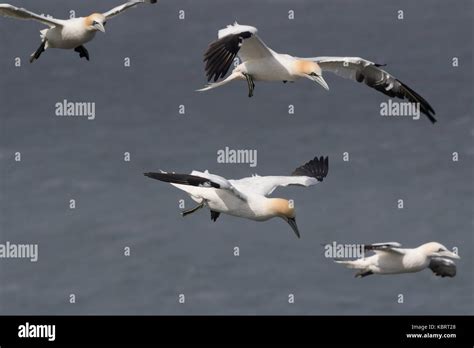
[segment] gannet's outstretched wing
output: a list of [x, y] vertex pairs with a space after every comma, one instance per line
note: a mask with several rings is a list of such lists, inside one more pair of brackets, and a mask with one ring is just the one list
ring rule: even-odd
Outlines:
[[421, 112], [427, 116], [432, 123], [436, 122], [434, 110], [428, 102], [416, 92], [405, 84], [384, 70], [380, 68], [382, 65], [374, 63], [365, 59], [357, 57], [315, 57], [311, 58], [303, 58], [315, 62], [319, 65], [323, 72], [328, 71], [333, 73], [341, 77], [359, 82], [364, 82], [365, 84], [390, 97], [396, 97], [407, 100], [413, 103], [419, 103]]
[[250, 192], [266, 196], [270, 195], [277, 187], [293, 185], [306, 187], [315, 185], [323, 180], [327, 176], [329, 164], [328, 161], [328, 157], [321, 157], [320, 158], [316, 157], [312, 160], [296, 169], [291, 176], [257, 176], [245, 178], [238, 180], [230, 180], [231, 184], [243, 192]]
[[223, 78], [227, 73], [237, 54], [243, 62], [253, 59], [258, 59], [266, 57], [273, 57], [273, 51], [256, 35], [257, 31], [256, 27], [240, 25], [236, 23], [234, 25], [230, 25], [223, 29], [219, 30], [218, 35], [218, 39], [210, 44], [204, 55], [204, 61], [207, 63], [205, 69], [208, 81], [214, 80], [215, 83], [219, 78]]
[[112, 18], [131, 8], [143, 3], [149, 3], [153, 4], [157, 3], [157, 0], [130, 0], [128, 2], [114, 8], [102, 14], [108, 19]]
[[182, 174], [162, 172], [158, 173], [146, 173], [143, 175], [157, 180], [174, 184], [186, 185], [207, 188], [228, 190], [236, 196], [245, 201], [247, 200], [247, 195], [236, 188], [226, 179], [217, 175], [211, 174], [207, 171], [203, 172], [194, 171], [190, 174]]
[[9, 4], [0, 4], [0, 15], [8, 17], [20, 19], [25, 20], [35, 20], [49, 26], [49, 27], [62, 26], [65, 22], [63, 20], [57, 19], [34, 13], [23, 8], [19, 8]]

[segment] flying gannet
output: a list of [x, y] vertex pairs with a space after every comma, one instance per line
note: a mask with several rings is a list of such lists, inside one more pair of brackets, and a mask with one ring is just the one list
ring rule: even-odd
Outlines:
[[[330, 90], [322, 75], [326, 71], [333, 73], [341, 77], [364, 83], [390, 97], [396, 97], [407, 100], [420, 106], [420, 111], [428, 117], [433, 124], [437, 121], [434, 117], [435, 112], [428, 102], [411, 88], [382, 69], [380, 65], [359, 57], [323, 57], [301, 58], [275, 52], [264, 43], [257, 35], [257, 28], [236, 23], [218, 31], [218, 40], [211, 43], [204, 55], [205, 69], [208, 81], [214, 81], [198, 91], [205, 91], [222, 86], [234, 80], [246, 80], [249, 92], [249, 97], [253, 96], [255, 86], [254, 81], [273, 81], [292, 82], [301, 78], [306, 78], [318, 83], [325, 89]], [[228, 77], [218, 83], [219, 78], [224, 78], [237, 55], [242, 63], [236, 67]]]
[[48, 48], [71, 49], [79, 53], [80, 57], [89, 60], [89, 54], [84, 44], [90, 41], [94, 38], [97, 31], [105, 32], [105, 26], [108, 20], [120, 14], [124, 11], [143, 3], [150, 3], [154, 4], [158, 0], [131, 0], [104, 13], [94, 13], [86, 17], [74, 18], [66, 20], [58, 19], [49, 16], [41, 15], [31, 12], [23, 8], [19, 8], [9, 4], [0, 4], [0, 15], [26, 20], [35, 20], [50, 27], [40, 31], [42, 42], [39, 48], [31, 55], [30, 62], [31, 63], [38, 59], [43, 52]]
[[461, 259], [458, 255], [450, 251], [440, 243], [434, 242], [429, 242], [418, 247], [410, 249], [406, 248], [401, 248], [402, 244], [395, 242], [390, 242], [386, 243], [378, 243], [365, 246], [364, 250], [376, 252], [371, 256], [351, 261], [346, 261], [336, 260], [335, 262], [346, 265], [346, 267], [359, 270], [356, 274], [355, 277], [364, 277], [373, 274], [394, 274], [418, 272], [426, 268], [430, 268], [435, 275], [443, 277], [454, 277], [456, 274], [456, 263], [451, 259]]
[[188, 193], [199, 205], [192, 209], [181, 213], [184, 217], [206, 206], [211, 210], [211, 220], [216, 221], [221, 213], [257, 221], [265, 221], [275, 217], [281, 218], [288, 223], [299, 239], [300, 235], [295, 218], [295, 209], [292, 202], [285, 199], [268, 197], [277, 187], [293, 185], [309, 187], [323, 181], [328, 172], [328, 157], [317, 157], [294, 170], [291, 176], [256, 176], [248, 177], [238, 180], [229, 180], [217, 175], [206, 172], [192, 171], [191, 175], [162, 172], [158, 173], [144, 173], [145, 176], [168, 183]]

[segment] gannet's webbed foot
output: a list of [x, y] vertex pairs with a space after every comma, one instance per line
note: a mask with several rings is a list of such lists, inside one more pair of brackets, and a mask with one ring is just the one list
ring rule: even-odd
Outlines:
[[220, 214], [219, 212], [213, 211], [211, 209], [210, 213], [211, 211], [211, 220], [215, 222], [217, 222], [215, 221], [219, 218]]
[[30, 63], [32, 63], [40, 57], [41, 55], [45, 50], [46, 40], [44, 40], [41, 44], [39, 48], [31, 55], [30, 59]]
[[202, 203], [200, 204], [194, 208], [189, 210], [185, 211], [182, 212], [182, 216], [184, 217], [193, 213], [204, 207], [204, 203]]
[[74, 51], [79, 53], [81, 58], [85, 57], [88, 61], [90, 60], [89, 57], [89, 53], [85, 47], [81, 45], [75, 48]]
[[248, 86], [249, 93], [248, 96], [249, 98], [253, 96], [253, 91], [254, 93], [255, 85], [252, 76], [248, 74], [244, 73], [243, 74], [246, 78]]

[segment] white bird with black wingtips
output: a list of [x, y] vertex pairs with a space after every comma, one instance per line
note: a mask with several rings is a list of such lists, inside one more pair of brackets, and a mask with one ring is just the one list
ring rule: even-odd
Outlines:
[[[198, 91], [205, 91], [222, 86], [234, 80], [246, 80], [249, 92], [249, 97], [253, 96], [256, 81], [268, 81], [293, 82], [301, 78], [306, 78], [318, 83], [325, 89], [330, 90], [322, 74], [327, 71], [348, 79], [361, 82], [390, 97], [397, 97], [419, 104], [421, 112], [427, 116], [432, 123], [437, 122], [434, 117], [435, 111], [425, 99], [405, 84], [382, 69], [380, 65], [359, 57], [322, 57], [300, 58], [286, 54], [277, 53], [267, 46], [257, 35], [257, 28], [236, 23], [218, 31], [218, 40], [211, 43], [204, 55], [205, 67], [208, 81], [214, 81]], [[226, 79], [218, 82], [219, 79], [224, 78], [238, 54], [241, 62]]]
[[300, 235], [295, 218], [295, 208], [291, 201], [285, 199], [268, 197], [277, 187], [293, 185], [309, 187], [321, 182], [327, 176], [329, 163], [328, 157], [317, 157], [297, 169], [289, 176], [254, 176], [236, 180], [229, 180], [220, 176], [204, 172], [194, 171], [190, 174], [181, 174], [161, 172], [145, 173], [145, 176], [168, 183], [188, 193], [199, 205], [193, 209], [183, 212], [183, 216], [189, 215], [206, 206], [211, 210], [211, 220], [216, 221], [221, 213], [257, 221], [265, 221], [275, 217], [281, 218], [288, 223], [299, 239]]
[[19, 8], [9, 4], [0, 4], [0, 15], [25, 20], [35, 20], [50, 27], [40, 31], [42, 42], [40, 46], [31, 56], [30, 61], [31, 63], [38, 59], [45, 50], [49, 48], [68, 49], [73, 49], [79, 53], [80, 57], [89, 60], [89, 54], [84, 44], [92, 40], [98, 31], [105, 32], [105, 26], [108, 20], [120, 14], [126, 10], [134, 7], [140, 4], [147, 3], [155, 4], [158, 0], [131, 0], [104, 13], [94, 13], [86, 17], [74, 18], [64, 20], [34, 13], [23, 8]]
[[456, 274], [456, 265], [453, 259], [461, 259], [458, 255], [449, 250], [443, 245], [437, 242], [430, 242], [422, 245], [416, 248], [402, 248], [402, 244], [395, 242], [378, 243], [367, 245], [363, 248], [367, 251], [374, 251], [374, 255], [351, 261], [346, 261], [338, 260], [334, 262], [342, 264], [351, 269], [357, 269], [356, 277], [363, 277], [374, 274], [394, 274], [418, 272], [427, 268], [431, 269], [435, 275], [443, 277], [454, 277]]

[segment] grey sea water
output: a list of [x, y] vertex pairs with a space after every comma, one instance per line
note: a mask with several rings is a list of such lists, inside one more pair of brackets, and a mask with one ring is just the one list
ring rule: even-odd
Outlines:
[[[107, 31], [87, 45], [92, 61], [81, 60], [73, 51], [48, 50], [35, 64], [28, 64], [29, 55], [38, 47], [40, 24], [0, 18], [0, 152], [1, 178], [0, 201], [0, 242], [39, 243], [39, 261], [0, 260], [0, 314], [473, 314], [473, 155], [473, 1], [415, 1], [163, 0], [156, 6], [142, 6], [108, 22]], [[334, 55], [360, 56], [379, 63], [430, 101], [437, 112], [438, 123], [380, 116], [380, 104], [388, 99], [375, 91], [328, 74], [329, 92], [306, 80], [291, 84], [257, 83], [254, 98], [248, 99], [245, 83], [236, 83], [202, 94], [193, 91], [205, 85], [202, 54], [219, 29], [235, 21], [257, 26], [262, 39], [276, 51], [301, 56]], [[260, 223], [223, 216], [214, 224], [204, 210], [184, 219], [179, 215], [179, 199], [193, 205], [185, 194], [168, 185], [143, 177], [143, 172], [162, 169], [179, 172], [205, 169], [233, 179], [254, 174], [287, 174], [317, 154], [330, 157], [330, 172], [324, 183], [310, 189], [280, 188], [273, 195], [294, 199], [302, 238], [298, 241], [287, 224], [278, 219]], [[362, 243], [396, 241], [410, 247], [434, 240], [459, 249], [458, 275], [452, 279], [437, 278], [429, 271], [413, 274], [355, 279], [352, 272], [324, 257], [321, 242]], [[74, 8], [78, 16], [109, 9], [121, 1], [9, 0], [33, 11], [66, 18]], [[55, 117], [55, 104], [64, 100], [96, 102], [96, 120]], [[226, 148], [258, 150], [258, 166], [217, 164], [217, 150]], [[131, 68], [123, 68], [124, 57], [131, 57]], [[186, 304], [178, 304], [178, 293], [186, 295]], [[131, 152], [131, 163], [123, 162], [124, 152]], [[14, 67], [15, 56], [23, 59], [21, 68]], [[76, 210], [69, 209], [69, 199], [76, 199]], [[14, 162], [14, 153], [21, 152], [22, 162]], [[404, 199], [404, 209], [397, 209], [397, 199]], [[69, 304], [69, 294], [76, 294], [76, 304]], [[295, 294], [295, 304], [288, 304], [288, 294]], [[178, 10], [185, 10], [185, 20], [178, 19]], [[288, 105], [295, 106], [295, 115], [288, 115]], [[350, 153], [350, 162], [343, 162], [343, 152]], [[240, 257], [232, 256], [235, 246], [240, 247]], [[131, 256], [124, 257], [124, 247], [131, 247]], [[459, 58], [459, 68], [452, 67], [453, 57]], [[289, 10], [295, 10], [295, 20], [288, 20]], [[459, 153], [459, 162], [451, 161], [453, 152]], [[185, 106], [186, 115], [178, 114], [180, 104]], [[404, 295], [404, 304], [397, 303], [399, 293]], [[398, 10], [403, 10], [404, 20], [397, 19]]]

